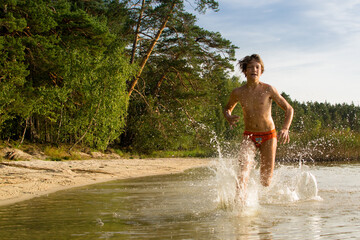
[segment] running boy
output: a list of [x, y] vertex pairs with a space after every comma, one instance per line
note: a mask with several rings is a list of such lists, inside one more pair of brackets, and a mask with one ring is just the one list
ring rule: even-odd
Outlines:
[[[280, 143], [287, 143], [290, 141], [289, 134], [289, 128], [291, 124], [293, 116], [293, 109], [290, 105], [278, 92], [275, 88], [260, 81], [260, 77], [264, 71], [264, 65], [259, 55], [255, 54], [244, 58], [239, 61], [240, 68], [247, 78], [246, 84], [233, 90], [224, 111], [224, 115], [231, 126], [235, 126], [240, 117], [231, 114], [235, 106], [240, 103], [242, 108], [245, 127], [243, 146], [255, 145], [260, 151], [260, 181], [263, 186], [270, 186], [274, 168], [277, 143], [277, 135], [275, 129], [275, 125], [271, 115], [272, 99], [285, 111], [285, 119], [282, 127], [278, 134]], [[240, 168], [239, 179], [240, 189], [246, 189], [247, 183], [251, 168], [251, 160], [240, 157]]]

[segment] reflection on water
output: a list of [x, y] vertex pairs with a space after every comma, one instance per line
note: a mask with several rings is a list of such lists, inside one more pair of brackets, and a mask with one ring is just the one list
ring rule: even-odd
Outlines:
[[[224, 196], [230, 201], [232, 194], [227, 193], [232, 177], [220, 178], [215, 171], [206, 168], [192, 170], [182, 174], [177, 174], [116, 181], [59, 192], [42, 197], [0, 208], [0, 239], [345, 239], [360, 237], [360, 184], [357, 176], [360, 169], [360, 164], [345, 165], [301, 167], [293, 166], [278, 166], [274, 174], [274, 180], [271, 188], [262, 188], [257, 181], [257, 171], [253, 171], [250, 202], [252, 198], [257, 204], [249, 203], [245, 210], [234, 204], [223, 204]], [[296, 187], [299, 182], [297, 178], [304, 172], [309, 172], [316, 177], [319, 190], [318, 195], [322, 198], [291, 198], [291, 194], [296, 192]]]

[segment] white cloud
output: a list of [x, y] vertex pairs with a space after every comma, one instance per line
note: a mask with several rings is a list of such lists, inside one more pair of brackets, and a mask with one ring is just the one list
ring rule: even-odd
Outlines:
[[281, 2], [283, 0], [256, 0], [258, 1], [250, 0], [221, 0], [220, 2], [219, 0], [220, 6], [220, 10], [222, 6], [226, 5], [232, 8], [257, 8], [274, 4], [275, 3]]
[[349, 57], [351, 53], [348, 49], [342, 49], [337, 51], [329, 52], [306, 53], [300, 52], [281, 53], [277, 56], [265, 56], [269, 66], [263, 76], [263, 80], [276, 86], [279, 90], [288, 93], [294, 99], [301, 101], [313, 101], [337, 103], [342, 102], [360, 104], [360, 98], [357, 93], [360, 88], [360, 82], [356, 76], [360, 76], [360, 70], [357, 66], [357, 61], [352, 61]]
[[327, 1], [321, 1], [311, 1], [311, 5], [305, 13], [306, 17], [313, 19], [327, 28], [328, 31], [332, 31], [339, 34], [345, 34], [349, 32], [359, 32], [360, 26], [360, 16], [358, 13], [360, 9], [360, 5], [359, 1], [355, 0], [349, 0], [341, 1], [337, 0]]
[[255, 2], [251, 0], [225, 0], [220, 2], [220, 12], [216, 13], [211, 12], [199, 16], [199, 24], [210, 31], [218, 31], [226, 38], [241, 48], [237, 52], [237, 59], [253, 53], [259, 53], [264, 59], [266, 71], [262, 79], [276, 86], [279, 91], [285, 91], [294, 99], [302, 101], [326, 101], [334, 103], [341, 102], [360, 104], [360, 98], [357, 92], [360, 87], [360, 70], [358, 64], [360, 57], [360, 9], [360, 2], [356, 0], [305, 0], [297, 1], [275, 0], [271, 1], [261, 0]]

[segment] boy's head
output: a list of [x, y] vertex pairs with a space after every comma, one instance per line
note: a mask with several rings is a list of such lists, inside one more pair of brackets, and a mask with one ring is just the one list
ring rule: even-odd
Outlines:
[[262, 60], [258, 54], [252, 54], [254, 55], [244, 57], [243, 59], [239, 60], [238, 65], [239, 63], [240, 69], [246, 76], [246, 70], [248, 65], [251, 61], [255, 61], [259, 63], [261, 66], [261, 73], [265, 72], [264, 71], [264, 64]]

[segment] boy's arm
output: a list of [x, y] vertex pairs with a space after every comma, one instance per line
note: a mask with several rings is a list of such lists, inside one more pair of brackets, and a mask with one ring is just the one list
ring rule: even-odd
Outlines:
[[237, 121], [238, 122], [240, 117], [235, 115], [231, 115], [232, 112], [238, 102], [238, 89], [234, 89], [231, 94], [228, 102], [224, 110], [224, 116], [229, 123], [231, 127], [236, 125]]
[[280, 95], [276, 89], [272, 87], [272, 97], [275, 102], [285, 111], [285, 117], [282, 128], [279, 133], [279, 140], [283, 143], [289, 143], [290, 139], [289, 134], [289, 130], [293, 117], [294, 111], [291, 105], [287, 102], [285, 98]]

